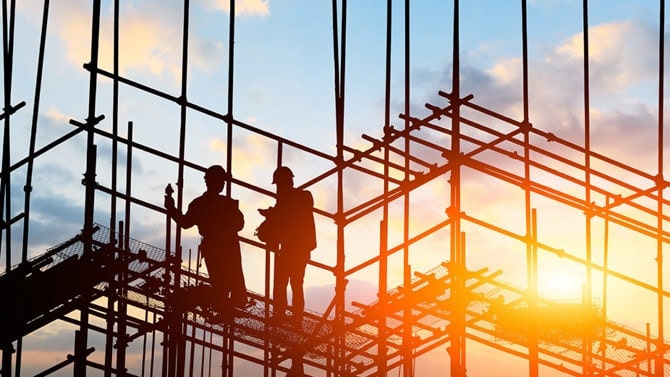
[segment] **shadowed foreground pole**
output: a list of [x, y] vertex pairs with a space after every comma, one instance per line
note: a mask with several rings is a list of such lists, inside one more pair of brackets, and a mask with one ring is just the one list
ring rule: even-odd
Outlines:
[[658, 164], [657, 187], [658, 191], [657, 212], [657, 255], [656, 259], [657, 265], [657, 293], [658, 337], [657, 350], [659, 350], [656, 360], [656, 376], [664, 376], [664, 356], [665, 352], [664, 331], [664, 305], [663, 242], [663, 214], [664, 190], [666, 183], [663, 178], [664, 166], [664, 67], [664, 52], [665, 18], [665, 0], [660, 0], [659, 23], [659, 57], [658, 100], [658, 145], [657, 149], [658, 157]]
[[337, 168], [337, 207], [335, 219], [337, 225], [335, 283], [335, 325], [337, 329], [334, 360], [334, 371], [337, 376], [346, 374], [347, 367], [344, 363], [344, 348], [345, 300], [346, 281], [345, 270], [345, 233], [346, 219], [344, 213], [344, 199], [343, 170], [345, 166], [344, 161], [344, 132], [345, 68], [347, 0], [341, 0], [341, 29], [338, 33], [338, 0], [333, 0], [332, 5], [334, 73], [336, 131], [336, 145], [337, 153], [335, 161]]
[[[527, 24], [527, 0], [522, 0], [522, 29], [523, 99], [523, 120], [522, 125], [523, 129], [524, 167], [524, 190], [526, 245], [527, 281], [527, 290], [529, 298], [529, 307], [532, 312], [537, 312], [537, 276], [538, 272], [537, 267], [538, 263], [537, 248], [536, 214], [531, 202], [531, 179], [530, 132], [532, 126], [529, 119], [528, 69], [528, 47]], [[535, 315], [529, 325], [530, 330], [528, 343], [529, 377], [537, 377], [539, 373], [538, 340], [538, 335], [537, 331], [538, 321]]]
[[[228, 117], [226, 130], [227, 134], [226, 163], [226, 170], [231, 178], [233, 175], [233, 156], [232, 152], [233, 148], [233, 132], [232, 121], [233, 117], [234, 59], [234, 52], [236, 9], [234, 0], [230, 0], [229, 5], [230, 9], [229, 22], [229, 57], [227, 109], [227, 113]], [[233, 327], [230, 323], [226, 322], [224, 326], [223, 368], [222, 375], [226, 377], [233, 377], [234, 367], [234, 331]], [[232, 188], [232, 177], [226, 186], [226, 195], [230, 197]]]
[[[412, 309], [409, 305], [404, 305], [403, 310], [404, 323], [402, 332], [403, 336], [402, 340], [403, 348], [402, 359], [403, 357], [403, 376], [410, 377], [414, 376], [413, 367], [414, 362], [413, 357], [413, 337], [412, 330], [413, 326]], [[409, 233], [410, 211], [410, 192], [405, 190], [403, 204], [403, 285], [407, 291], [408, 295], [411, 291], [411, 268], [409, 260]], [[405, 15], [404, 19], [405, 29], [404, 37], [405, 51], [404, 57], [405, 63], [404, 76], [405, 74], [404, 92], [404, 113], [410, 115], [411, 104], [410, 79], [410, 53], [411, 49], [410, 44], [410, 0], [405, 0]], [[410, 173], [410, 140], [407, 136], [404, 140], [404, 178], [405, 182], [409, 182], [411, 178]], [[404, 128], [407, 133], [410, 127], [409, 116], [404, 121]]]
[[[386, 375], [388, 358], [387, 354], [388, 350], [386, 346], [387, 328], [387, 307], [386, 303], [388, 299], [388, 252], [389, 230], [389, 204], [388, 200], [384, 202], [382, 209], [382, 220], [380, 223], [380, 253], [378, 277], [378, 294], [380, 306], [378, 339], [377, 364], [378, 362], [378, 375]], [[390, 111], [391, 59], [392, 37], [392, 20], [393, 0], [387, 0], [386, 9], [386, 22], [385, 85], [384, 116], [384, 122], [385, 130], [388, 130], [390, 126]], [[390, 156], [389, 147], [383, 148], [383, 188], [384, 196], [387, 196], [389, 192], [389, 160]]]
[[[586, 203], [592, 203], [591, 194], [592, 189], [591, 184], [591, 142], [590, 111], [590, 76], [589, 30], [588, 7], [588, 0], [583, 0], [583, 73], [584, 81], [583, 86], [584, 108], [584, 170], [585, 174], [584, 178], [585, 200]], [[591, 306], [592, 302], [592, 229], [593, 211], [587, 211], [585, 215], [585, 234], [586, 242], [585, 246], [587, 263], [586, 270], [586, 285], [582, 296], [583, 305]], [[583, 359], [582, 374], [589, 375], [593, 374], [592, 361], [592, 344], [594, 339], [584, 333], [584, 339], [582, 347]]]
[[[4, 123], [3, 152], [2, 159], [2, 175], [0, 179], [0, 216], [2, 216], [5, 229], [0, 229], [0, 241], [2, 236], [2, 230], [6, 231], [6, 266], [5, 270], [10, 270], [12, 266], [11, 257], [11, 242], [10, 223], [11, 215], [9, 207], [10, 199], [9, 149], [10, 145], [9, 140], [9, 134], [10, 116], [6, 116]], [[4, 88], [4, 101], [5, 111], [9, 112], [11, 104], [12, 51], [13, 49], [13, 19], [14, 3], [12, 2], [11, 20], [8, 16], [7, 5], [7, 0], [2, 2], [3, 12], [3, 58]], [[10, 341], [5, 344], [0, 344], [2, 348], [2, 375], [7, 377], [11, 376], [11, 370], [12, 354], [16, 351]], [[7, 305], [4, 303], [0, 303], [0, 305]], [[20, 365], [20, 361], [16, 364]]]
[[[96, 161], [97, 151], [94, 139], [96, 120], [97, 75], [100, 23], [100, 14], [101, 4], [99, 0], [95, 0], [93, 4], [91, 34], [90, 76], [89, 81], [88, 114], [86, 121], [87, 143], [87, 153], [86, 170], [84, 180], [85, 187], [84, 220], [83, 238], [84, 242], [84, 254], [92, 252], [93, 221], [94, 223]], [[80, 328], [75, 334], [75, 357], [73, 377], [86, 377], [86, 365], [89, 315], [88, 310], [88, 303], [83, 303], [80, 312]]]
[[462, 377], [466, 376], [465, 355], [465, 342], [464, 303], [462, 299], [462, 283], [461, 271], [465, 268], [461, 240], [460, 214], [461, 210], [460, 195], [460, 187], [461, 181], [460, 172], [461, 168], [460, 145], [460, 70], [459, 15], [459, 0], [454, 0], [453, 27], [453, 54], [452, 91], [450, 99], [452, 110], [451, 156], [450, 201], [450, 207], [447, 211], [452, 221], [450, 237], [451, 238], [450, 259], [453, 267], [449, 272], [452, 276], [452, 293], [453, 297], [452, 318], [449, 328], [450, 344], [448, 350], [451, 361], [451, 377]]

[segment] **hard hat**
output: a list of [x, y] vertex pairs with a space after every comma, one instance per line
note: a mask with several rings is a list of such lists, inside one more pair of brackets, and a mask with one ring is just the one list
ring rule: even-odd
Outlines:
[[228, 178], [228, 174], [224, 168], [220, 165], [212, 165], [206, 170], [205, 174], [205, 178], [208, 179], [215, 179], [224, 180]]
[[275, 184], [279, 181], [285, 179], [289, 178], [293, 178], [294, 176], [292, 172], [289, 168], [285, 166], [281, 166], [274, 171], [272, 183]]

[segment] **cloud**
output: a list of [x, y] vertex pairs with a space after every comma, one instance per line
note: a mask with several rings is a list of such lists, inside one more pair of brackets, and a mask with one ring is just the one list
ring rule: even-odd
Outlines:
[[[235, 11], [236, 15], [253, 17], [254, 16], [265, 17], [270, 14], [269, 7], [269, 0], [242, 0], [240, 1], [236, 1], [235, 6]], [[214, 9], [230, 13], [230, 0], [207, 0], [206, 5]]]
[[[657, 55], [648, 51], [655, 51], [658, 37], [653, 25], [637, 21], [620, 21], [592, 26], [589, 31], [590, 90], [593, 99], [606, 99], [598, 102], [608, 103], [607, 99], [615, 99], [619, 103], [634, 96], [641, 81], [654, 81], [657, 76]], [[565, 119], [583, 114], [583, 34], [579, 33], [568, 37], [558, 45], [531, 52], [529, 62], [529, 80], [530, 106], [534, 113], [533, 122], [537, 124], [538, 119]], [[477, 59], [465, 60], [461, 75], [462, 94], [475, 93], [475, 102], [493, 108], [506, 115], [519, 115], [523, 75], [521, 58], [517, 57], [498, 58], [491, 66], [478, 66]], [[438, 72], [422, 72], [419, 78], [422, 86], [431, 85], [435, 82], [448, 82], [451, 78], [451, 65]], [[565, 123], [555, 120], [547, 128], [561, 128]], [[477, 52], [470, 52], [468, 56], [477, 56]], [[433, 95], [433, 101], [443, 100]], [[570, 123], [579, 119], [571, 118]]]
[[[592, 150], [655, 176], [657, 167], [657, 137], [658, 45], [658, 26], [642, 21], [632, 20], [594, 25], [589, 29], [590, 131]], [[530, 120], [534, 127], [584, 146], [585, 135], [583, 37], [578, 33], [566, 38], [560, 43], [531, 51], [529, 63], [529, 92]], [[523, 120], [522, 63], [520, 57], [501, 57], [489, 64], [487, 59], [462, 59], [461, 95], [474, 94], [474, 103], [517, 120]], [[465, 212], [522, 235], [525, 231], [523, 190], [516, 186], [478, 173], [467, 175], [461, 186]], [[538, 210], [540, 241], [578, 256], [584, 253], [585, 234], [583, 213], [566, 205], [534, 196], [531, 205]], [[478, 258], [488, 267], [500, 266], [508, 276], [523, 276], [524, 271], [505, 261], [524, 254], [522, 243], [502, 245], [500, 235], [478, 229], [468, 229], [469, 263]], [[431, 93], [425, 102], [443, 106], [447, 101], [437, 94], [436, 83], [450, 82], [452, 66], [448, 64], [437, 68], [424, 68], [412, 73], [419, 93]], [[584, 195], [582, 187], [534, 169], [531, 177], [549, 187], [579, 196]], [[476, 157], [503, 170], [523, 177], [522, 162], [500, 154], [482, 153]], [[583, 163], [584, 155], [534, 137], [534, 145], [576, 162]], [[632, 182], [630, 176], [601, 162], [591, 166], [624, 181], [645, 188], [653, 186], [653, 182]], [[482, 117], [469, 111], [462, 113], [492, 128], [514, 129], [491, 117]], [[554, 162], [551, 167], [582, 180], [585, 173]], [[621, 189], [594, 179], [593, 184], [615, 191]], [[412, 115], [419, 117], [427, 116], [429, 111], [416, 107]], [[433, 135], [423, 134], [441, 146], [446, 143]], [[510, 151], [519, 150], [508, 143], [499, 145]], [[631, 265], [623, 270], [628, 274], [637, 273]], [[594, 196], [592, 201], [602, 204], [603, 198]], [[491, 257], [490, 250], [496, 250], [498, 257]], [[469, 51], [461, 56], [477, 56]], [[420, 97], [414, 103], [424, 103]], [[593, 234], [597, 237], [598, 230], [592, 230]], [[534, 159], [543, 158], [535, 153]]]
[[[654, 25], [635, 20], [594, 25], [589, 30], [589, 77], [592, 147], [599, 153], [616, 155], [617, 159], [636, 165], [649, 166], [649, 158], [639, 151], [654, 152], [643, 146], [655, 144], [658, 64], [658, 55], [652, 52], [657, 50], [658, 33]], [[559, 137], [578, 144], [584, 144], [584, 96], [583, 34], [577, 33], [566, 38], [558, 45], [544, 47], [530, 53], [528, 74], [530, 120], [535, 128], [555, 133]], [[523, 120], [523, 107], [522, 86], [523, 82], [522, 61], [519, 57], [502, 57], [487, 66], [478, 66], [480, 59], [464, 59], [461, 74], [462, 95], [474, 94], [473, 102], [514, 119]], [[440, 70], [422, 69], [415, 75], [418, 87], [433, 89], [425, 102], [444, 105], [445, 99], [436, 95], [435, 82], [451, 82], [451, 65], [445, 65]], [[498, 124], [494, 118], [481, 117], [473, 119], [482, 120], [484, 125]], [[426, 116], [427, 111], [416, 107], [414, 116]], [[477, 56], [477, 52], [468, 52], [466, 56]], [[424, 103], [420, 98], [415, 103]], [[466, 116], [474, 117], [470, 111]]]
[[[138, 3], [122, 4], [120, 8], [119, 59], [119, 70], [122, 75], [132, 70], [136, 70], [153, 75], [168, 75], [177, 78], [181, 70], [181, 44], [173, 42], [181, 39], [180, 10], [166, 2], [144, 1]], [[89, 2], [79, 0], [67, 2], [52, 10], [50, 17], [50, 32], [59, 37], [65, 51], [64, 57], [77, 67], [91, 60], [91, 32], [92, 10]], [[101, 9], [99, 56], [99, 65], [110, 72], [113, 68], [113, 4], [109, 8]]]
[[47, 121], [53, 122], [57, 124], [66, 124], [70, 121], [70, 117], [64, 114], [57, 109], [52, 107], [45, 112], [45, 116], [47, 119]]
[[[357, 302], [365, 304], [373, 304], [377, 299], [377, 289], [376, 285], [369, 282], [354, 278], [348, 280], [345, 304], [348, 310], [354, 310], [355, 308], [351, 302]], [[320, 313], [324, 313], [328, 306], [334, 298], [335, 294], [334, 285], [321, 285], [319, 286], [309, 286], [305, 287], [305, 295], [306, 305], [310, 310], [314, 310]]]
[[[119, 74], [126, 76], [134, 74], [157, 78], [162, 78], [161, 85], [171, 84], [174, 91], [181, 81], [183, 8], [176, 2], [149, 0], [140, 2], [122, 3], [119, 10]], [[92, 11], [90, 1], [74, 0], [61, 4], [50, 11], [50, 32], [60, 38], [57, 42], [65, 52], [64, 58], [78, 68], [91, 60], [91, 33]], [[191, 67], [206, 71], [210, 71], [220, 66], [224, 48], [221, 42], [212, 38], [198, 34], [199, 28], [192, 27], [189, 43], [189, 55]], [[98, 58], [100, 67], [111, 72], [113, 68], [113, 34], [114, 30], [113, 15], [113, 5], [101, 8], [99, 51]], [[261, 1], [243, 1], [238, 6], [238, 12], [247, 15], [268, 15], [268, 3]], [[41, 4], [33, 2], [24, 8], [36, 22], [41, 11]], [[223, 2], [209, 1], [209, 6], [215, 6]], [[196, 24], [197, 19], [193, 19], [192, 24]]]
[[[260, 135], [250, 133], [237, 136], [235, 145], [233, 145], [232, 156], [235, 170], [232, 173], [236, 179], [239, 179], [252, 182], [270, 182], [269, 178], [276, 163], [273, 158], [275, 153], [274, 147], [272, 141]], [[218, 138], [214, 138], [209, 141], [209, 147], [211, 151], [221, 156], [220, 161], [225, 161], [227, 153], [227, 143], [224, 139]]]
[[[595, 110], [591, 112], [591, 121], [593, 125], [592, 137], [597, 148], [606, 155], [627, 163], [647, 172], [652, 172], [656, 167], [657, 156], [655, 152], [657, 144], [657, 115], [654, 110], [643, 104], [638, 104], [626, 109], [609, 111], [609, 112]], [[633, 128], [636, 132], [631, 132]], [[648, 153], [640, 153], [643, 151]]]
[[31, 249], [37, 254], [42, 254], [44, 250], [79, 234], [83, 224], [84, 207], [81, 199], [84, 193], [84, 187], [73, 188], [71, 182], [80, 178], [57, 164], [50, 163], [38, 166], [35, 175], [40, 178], [35, 182], [36, 189], [31, 197], [30, 221]]
[[[638, 21], [621, 21], [597, 25], [589, 28], [589, 57], [591, 86], [596, 90], [596, 95], [611, 95], [619, 91], [628, 89], [638, 84], [640, 80], [649, 79], [655, 80], [657, 76], [658, 55], [652, 52], [658, 51], [658, 33], [654, 26]], [[567, 38], [564, 43], [556, 47], [545, 59], [547, 66], [579, 72], [582, 68], [584, 51], [583, 44], [584, 35], [580, 33]], [[576, 79], [582, 79], [580, 74]]]

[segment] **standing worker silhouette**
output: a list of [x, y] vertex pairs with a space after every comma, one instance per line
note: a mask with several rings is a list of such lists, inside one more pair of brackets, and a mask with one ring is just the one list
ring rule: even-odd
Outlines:
[[267, 209], [262, 209], [258, 211], [269, 219], [275, 228], [276, 239], [269, 246], [275, 248], [274, 283], [273, 289], [274, 307], [274, 317], [279, 320], [283, 319], [286, 314], [287, 304], [287, 288], [290, 283], [292, 295], [292, 311], [296, 320], [301, 319], [305, 304], [303, 288], [303, 284], [306, 266], [310, 258], [310, 253], [316, 246], [316, 239], [313, 212], [313, 197], [309, 191], [294, 188], [293, 173], [288, 167], [282, 166], [274, 170], [272, 183], [276, 185], [276, 205]]
[[239, 210], [239, 201], [220, 194], [230, 176], [221, 165], [213, 165], [206, 170], [204, 178], [207, 189], [202, 195], [192, 200], [188, 207], [187, 213], [183, 214], [175, 207], [173, 198], [169, 195], [165, 195], [165, 205], [168, 215], [172, 217], [179, 226], [186, 229], [196, 225], [202, 238], [200, 245], [201, 254], [205, 261], [210, 278], [210, 282], [215, 291], [223, 293], [224, 302], [216, 302], [217, 307], [225, 308], [228, 303], [240, 307], [246, 306], [247, 300], [245, 282], [242, 269], [240, 245], [237, 233], [244, 227], [243, 213]]

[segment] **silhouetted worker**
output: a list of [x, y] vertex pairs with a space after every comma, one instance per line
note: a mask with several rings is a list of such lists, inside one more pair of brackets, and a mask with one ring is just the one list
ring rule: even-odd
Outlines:
[[274, 207], [259, 210], [260, 213], [269, 218], [278, 229], [277, 233], [277, 240], [269, 243], [269, 247], [275, 248], [275, 264], [273, 293], [274, 303], [274, 317], [281, 319], [285, 316], [287, 305], [287, 288], [290, 283], [292, 294], [292, 310], [297, 321], [301, 319], [305, 304], [303, 288], [303, 284], [306, 266], [310, 258], [310, 253], [316, 246], [316, 239], [313, 212], [313, 197], [309, 191], [294, 188], [293, 173], [288, 167], [283, 166], [274, 170], [272, 183], [276, 185], [276, 203]]
[[237, 233], [244, 227], [244, 219], [237, 200], [220, 194], [224, 188], [225, 183], [230, 177], [223, 167], [219, 165], [212, 165], [206, 171], [204, 177], [207, 190], [189, 204], [187, 212], [183, 215], [175, 208], [173, 199], [170, 195], [165, 195], [165, 207], [168, 213], [176, 222], [180, 226], [187, 229], [196, 224], [202, 238], [200, 246], [201, 253], [207, 267], [212, 287], [218, 292], [223, 292], [224, 302], [216, 302], [217, 307], [226, 307], [225, 304], [231, 303], [235, 306], [244, 306], [247, 302], [245, 282], [242, 269], [240, 245]]

